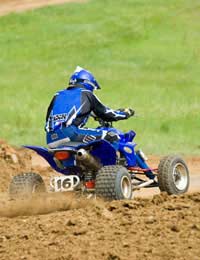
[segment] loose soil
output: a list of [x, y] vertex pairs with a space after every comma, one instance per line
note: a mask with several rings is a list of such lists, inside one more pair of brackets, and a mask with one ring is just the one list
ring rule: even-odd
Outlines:
[[[0, 239], [0, 259], [28, 259], [73, 260], [104, 259], [108, 260], [145, 259], [162, 259], [166, 260], [177, 259], [200, 259], [200, 186], [192, 184], [189, 193], [179, 196], [169, 196], [165, 193], [161, 194], [156, 189], [147, 192], [143, 189], [130, 201], [115, 201], [109, 202], [98, 199], [89, 199], [78, 196], [73, 193], [48, 193], [25, 199], [12, 200], [8, 197], [7, 190], [11, 177], [20, 172], [33, 172], [40, 173], [48, 185], [50, 176], [58, 174], [48, 166], [46, 162], [33, 152], [26, 149], [10, 147], [5, 141], [0, 141]], [[192, 181], [195, 177], [195, 184], [199, 182], [200, 176], [200, 157], [185, 158], [190, 169]], [[160, 157], [150, 156], [151, 166], [156, 166]]]

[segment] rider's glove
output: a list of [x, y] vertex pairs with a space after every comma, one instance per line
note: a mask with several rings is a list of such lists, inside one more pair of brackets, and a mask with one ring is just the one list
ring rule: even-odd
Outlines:
[[135, 111], [134, 110], [130, 108], [126, 108], [124, 111], [126, 114], [127, 112], [128, 117], [130, 117], [134, 115], [135, 113]]
[[127, 118], [128, 118], [134, 115], [135, 113], [136, 112], [132, 109], [130, 108], [126, 108], [124, 109], [120, 109], [118, 110], [125, 113]]

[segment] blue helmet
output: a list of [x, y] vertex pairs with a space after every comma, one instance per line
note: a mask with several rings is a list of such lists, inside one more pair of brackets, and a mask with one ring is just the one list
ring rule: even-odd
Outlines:
[[92, 74], [88, 71], [78, 66], [77, 67], [76, 69], [70, 78], [69, 82], [69, 86], [73, 86], [77, 84], [79, 84], [81, 85], [88, 90], [92, 91], [98, 89], [100, 89], [100, 86]]

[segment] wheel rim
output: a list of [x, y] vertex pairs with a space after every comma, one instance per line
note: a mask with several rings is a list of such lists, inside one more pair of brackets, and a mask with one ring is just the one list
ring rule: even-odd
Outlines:
[[38, 187], [37, 183], [36, 185], [35, 183], [32, 188], [31, 194], [32, 193], [37, 193]]
[[37, 183], [38, 184], [35, 184], [33, 185], [31, 193], [40, 193], [44, 190], [43, 189], [42, 185]]
[[131, 195], [132, 190], [132, 186], [130, 181], [128, 177], [127, 176], [123, 176], [121, 180], [121, 190], [123, 195], [125, 199], [129, 199]]
[[174, 167], [173, 171], [173, 175], [174, 183], [177, 189], [179, 190], [183, 190], [187, 187], [188, 181], [188, 177], [187, 170], [183, 164], [179, 163], [177, 163]]

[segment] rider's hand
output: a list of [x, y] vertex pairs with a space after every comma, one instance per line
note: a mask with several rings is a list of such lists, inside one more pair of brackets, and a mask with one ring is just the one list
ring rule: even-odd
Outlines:
[[128, 118], [134, 115], [135, 113], [135, 111], [134, 110], [130, 108], [127, 108], [123, 111], [127, 114], [127, 118]]
[[134, 115], [135, 113], [136, 112], [132, 109], [130, 108], [126, 108], [124, 109], [120, 109], [120, 111], [124, 112], [126, 114], [127, 118], [128, 118]]

